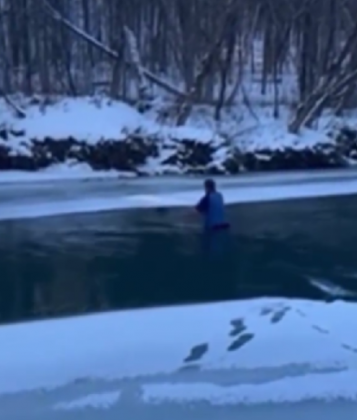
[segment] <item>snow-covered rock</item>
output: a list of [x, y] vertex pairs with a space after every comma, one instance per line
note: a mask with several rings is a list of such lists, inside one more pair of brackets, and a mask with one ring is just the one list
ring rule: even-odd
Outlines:
[[293, 169], [320, 169], [346, 166], [354, 162], [357, 155], [357, 130], [343, 126], [337, 127], [328, 134], [314, 130], [304, 131], [299, 137], [287, 134], [284, 122], [266, 118], [248, 133], [232, 135], [237, 130], [239, 123], [232, 123], [228, 133], [216, 128], [190, 125], [181, 127], [160, 124], [152, 118], [142, 115], [133, 108], [121, 102], [107, 99], [83, 98], [66, 98], [47, 104], [22, 99], [22, 106], [27, 117], [21, 118], [14, 116], [6, 102], [0, 102], [0, 171], [17, 170], [34, 171], [69, 162], [89, 165], [93, 170], [127, 172], [139, 175], [178, 174], [237, 174], [242, 171], [286, 170]]

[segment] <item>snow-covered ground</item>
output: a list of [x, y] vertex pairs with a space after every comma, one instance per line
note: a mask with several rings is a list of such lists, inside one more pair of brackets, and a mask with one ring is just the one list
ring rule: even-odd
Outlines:
[[[20, 103], [26, 114], [26, 118], [18, 118], [4, 100], [0, 100], [1, 129], [10, 130], [10, 137], [6, 139], [0, 137], [0, 146], [9, 146], [14, 154], [30, 154], [31, 139], [42, 140], [46, 138], [57, 140], [72, 138], [80, 141], [84, 141], [88, 144], [95, 145], [104, 140], [112, 140], [116, 141], [125, 140], [129, 134], [139, 133], [145, 136], [159, 136], [157, 138], [194, 139], [199, 142], [220, 141], [219, 133], [211, 127], [196, 126], [192, 124], [180, 127], [157, 123], [154, 117], [150, 118], [141, 114], [134, 108], [122, 102], [103, 98], [85, 97], [81, 98], [58, 98], [49, 104], [42, 105], [23, 98]], [[81, 168], [86, 178], [86, 170], [83, 166], [78, 169], [71, 161], [67, 168], [76, 179]], [[64, 173], [64, 166], [60, 165], [54, 170]], [[19, 174], [14, 173], [15, 180]]]
[[[183, 207], [191, 207], [198, 199], [201, 194], [202, 180], [185, 178], [173, 179], [143, 179], [122, 181], [112, 180], [62, 183], [39, 183], [14, 185], [10, 184], [3, 184], [0, 188], [0, 199], [2, 204], [0, 208], [0, 220], [8, 220], [22, 218], [32, 218], [57, 215], [135, 208], [157, 208], [178, 206]], [[353, 170], [340, 170], [342, 171], [294, 173], [289, 174], [249, 175], [238, 178], [222, 178], [219, 182], [219, 187], [224, 193], [226, 202], [232, 204], [236, 203], [257, 202], [303, 198], [349, 195], [357, 193], [357, 172]]]
[[[139, 113], [132, 107], [122, 102], [108, 99], [98, 99], [90, 97], [82, 98], [60, 98], [44, 105], [33, 103], [28, 99], [23, 98], [20, 102], [21, 106], [26, 112], [26, 117], [19, 119], [4, 100], [0, 101], [1, 122], [2, 128], [9, 128], [19, 132], [25, 132], [27, 137], [16, 141], [16, 135], [10, 139], [15, 152], [23, 152], [27, 146], [27, 141], [49, 137], [56, 139], [73, 138], [95, 144], [103, 139], [125, 139], [127, 134], [139, 130], [147, 135], [160, 134], [164, 136], [179, 138], [194, 138], [200, 141], [211, 141], [213, 133], [221, 132], [233, 138], [239, 137], [253, 149], [260, 148], [282, 147], [293, 144], [304, 146], [313, 144], [317, 141], [321, 141], [321, 136], [314, 130], [306, 130], [302, 136], [288, 136], [286, 126], [290, 113], [285, 110], [280, 120], [275, 120], [272, 116], [272, 107], [258, 109], [258, 121], [249, 114], [245, 109], [226, 112], [221, 123], [217, 124], [212, 117], [210, 109], [202, 108], [192, 115], [186, 126], [178, 127], [168, 121], [164, 124], [157, 121], [157, 117], [154, 112], [146, 116]], [[8, 140], [2, 139], [0, 144], [6, 145]]]
[[122, 407], [129, 411], [137, 406], [178, 409], [182, 404], [210, 404], [210, 408], [237, 406], [253, 407], [264, 404], [300, 403], [307, 400], [333, 403], [343, 400], [356, 402], [357, 388], [357, 340], [351, 329], [351, 321], [357, 316], [355, 304], [340, 302], [330, 303], [274, 299], [256, 299], [247, 301], [160, 309], [131, 311], [6, 326], [0, 328], [0, 410], [12, 418], [40, 418], [29, 416], [33, 412], [42, 413], [41, 419], [54, 413], [88, 409], [114, 412]]

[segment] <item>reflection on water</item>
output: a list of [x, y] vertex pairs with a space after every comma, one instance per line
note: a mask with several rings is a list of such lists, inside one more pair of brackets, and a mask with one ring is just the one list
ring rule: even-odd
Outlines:
[[182, 209], [173, 209], [163, 212], [148, 209], [55, 217], [20, 221], [4, 222], [0, 224], [0, 315], [2, 321], [119, 308], [231, 299], [261, 296], [276, 296], [322, 298], [325, 294], [310, 282], [309, 278], [325, 279], [344, 288], [356, 290], [357, 197], [343, 197], [314, 200], [301, 200], [271, 203], [238, 205], [228, 208], [233, 230], [229, 233], [208, 238], [201, 235], [200, 226], [194, 215], [186, 214]]

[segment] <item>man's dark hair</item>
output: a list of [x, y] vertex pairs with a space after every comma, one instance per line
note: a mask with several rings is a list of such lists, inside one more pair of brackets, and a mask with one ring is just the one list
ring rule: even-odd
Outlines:
[[212, 179], [206, 179], [204, 183], [206, 189], [210, 191], [215, 191], [216, 187], [216, 184], [214, 180]]

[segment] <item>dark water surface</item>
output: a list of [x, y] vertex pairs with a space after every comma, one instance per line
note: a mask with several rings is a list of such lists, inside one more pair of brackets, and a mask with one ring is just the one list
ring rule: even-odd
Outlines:
[[357, 196], [346, 197], [284, 201], [269, 203], [241, 204], [229, 207], [228, 211], [232, 227], [230, 234], [211, 238], [202, 237], [198, 220], [181, 209], [173, 209], [163, 212], [148, 209], [62, 216], [6, 222], [0, 222], [0, 321], [4, 322], [50, 316], [73, 314], [106, 309], [174, 304], [265, 296], [295, 297], [321, 299], [327, 296], [308, 281], [312, 278], [328, 281], [351, 291], [357, 291]]

